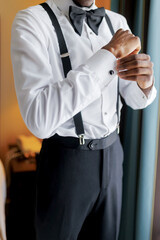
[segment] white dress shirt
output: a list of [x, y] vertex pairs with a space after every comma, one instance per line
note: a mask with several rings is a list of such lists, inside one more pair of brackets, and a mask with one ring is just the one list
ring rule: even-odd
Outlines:
[[[68, 15], [69, 5], [76, 5], [70, 0], [47, 0], [47, 2], [56, 15], [60, 24], [67, 44], [72, 66], [72, 70], [68, 74], [66, 78], [64, 76], [57, 37], [48, 14], [40, 5], [32, 6], [24, 10], [19, 11], [16, 16], [12, 25], [11, 54], [16, 91], [21, 113], [24, 120], [30, 131], [36, 136], [40, 138], [48, 138], [57, 133], [62, 136], [77, 136], [73, 119], [74, 115], [81, 111], [85, 130], [85, 138], [100, 138], [108, 135], [116, 129], [117, 121], [116, 107], [117, 95], [117, 76], [115, 68], [116, 64], [116, 57], [110, 52], [101, 48], [111, 40], [112, 36], [104, 17], [99, 29], [99, 35], [97, 36], [84, 21], [82, 35], [80, 36], [75, 32], [70, 22]], [[156, 95], [156, 90], [154, 86], [147, 98], [135, 82], [120, 79], [120, 93], [127, 104], [134, 109], [142, 109], [149, 105], [154, 99]], [[106, 12], [110, 18], [116, 32], [119, 28], [129, 29], [126, 20], [122, 15], [106, 10]], [[89, 8], [82, 7], [87, 10], [96, 8], [95, 3]], [[110, 70], [114, 70], [114, 74], [110, 76]], [[120, 109], [123, 106], [120, 100]]]

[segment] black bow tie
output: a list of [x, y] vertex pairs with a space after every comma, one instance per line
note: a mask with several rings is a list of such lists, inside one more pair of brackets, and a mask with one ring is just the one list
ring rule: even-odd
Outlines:
[[94, 10], [86, 11], [83, 10], [77, 7], [71, 6], [69, 8], [69, 16], [72, 24], [76, 32], [77, 32], [80, 36], [82, 32], [83, 22], [83, 21], [86, 17], [86, 21], [88, 25], [93, 31], [97, 36], [98, 34], [98, 30], [99, 26], [102, 21], [102, 20], [105, 15], [105, 10], [102, 6], [102, 8], [98, 8]]

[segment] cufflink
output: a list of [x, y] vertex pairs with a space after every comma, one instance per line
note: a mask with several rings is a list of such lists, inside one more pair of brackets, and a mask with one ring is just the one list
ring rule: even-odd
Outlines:
[[112, 70], [110, 70], [109, 73], [110, 75], [114, 75], [114, 71]]

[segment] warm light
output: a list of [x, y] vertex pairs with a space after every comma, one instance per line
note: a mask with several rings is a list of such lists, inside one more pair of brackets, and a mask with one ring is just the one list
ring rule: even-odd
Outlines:
[[[0, 80], [1, 84], [0, 89], [0, 157], [2, 158], [7, 150], [8, 144], [15, 142], [16, 137], [20, 134], [30, 134], [24, 123], [20, 114], [15, 92], [14, 87], [13, 75], [12, 70], [10, 55], [10, 46], [11, 32], [11, 28], [14, 18], [16, 14], [19, 10], [24, 9], [30, 6], [38, 4], [45, 1], [39, 0], [22, 1], [20, 0], [12, 0], [8, 1], [2, 1], [0, 9], [0, 20], [1, 30], [0, 28], [1, 36], [1, 46], [0, 52], [1, 56], [0, 67]], [[96, 0], [96, 5], [99, 7], [105, 7], [106, 9], [110, 9], [110, 0]]]
[[99, 7], [105, 7], [106, 9], [110, 9], [110, 6], [111, 0], [96, 0], [96, 5]]

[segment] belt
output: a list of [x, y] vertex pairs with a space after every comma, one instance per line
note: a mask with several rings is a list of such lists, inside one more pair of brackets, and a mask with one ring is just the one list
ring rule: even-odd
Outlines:
[[117, 134], [117, 130], [115, 131], [109, 135], [103, 138], [97, 139], [85, 139], [85, 144], [81, 145], [79, 143], [79, 138], [75, 137], [69, 137], [61, 136], [57, 134], [47, 139], [44, 139], [43, 141], [44, 145], [46, 143], [50, 145], [51, 144], [53, 144], [58, 147], [59, 146], [65, 147], [68, 148], [84, 150], [97, 150], [104, 149], [112, 145], [117, 139], [119, 135]]

